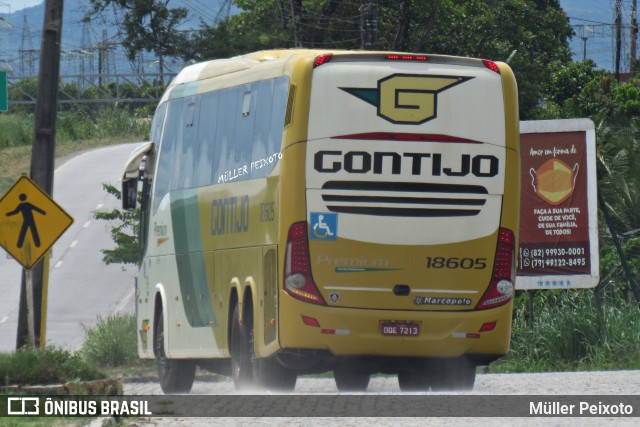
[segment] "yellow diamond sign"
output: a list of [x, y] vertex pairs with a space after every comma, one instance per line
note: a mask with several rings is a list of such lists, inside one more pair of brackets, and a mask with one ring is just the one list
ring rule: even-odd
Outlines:
[[26, 176], [22, 176], [11, 188], [0, 201], [0, 245], [21, 264], [27, 269], [31, 269], [67, 229], [73, 222], [73, 218], [51, 199], [48, 195]]

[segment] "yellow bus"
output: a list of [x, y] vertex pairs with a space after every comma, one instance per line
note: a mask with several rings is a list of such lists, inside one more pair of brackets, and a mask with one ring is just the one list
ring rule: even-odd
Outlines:
[[292, 49], [259, 52], [186, 66], [169, 85], [153, 118], [150, 141], [131, 154], [123, 176], [124, 209], [134, 209], [141, 180], [140, 264], [135, 293], [139, 356], [156, 359], [163, 392], [189, 392], [196, 366], [232, 377], [237, 388], [261, 387], [276, 390], [294, 390], [298, 375], [332, 371], [339, 391], [366, 390], [372, 373], [397, 374], [401, 390], [472, 389], [477, 366], [504, 356], [509, 348], [519, 210], [519, 140], [517, 90], [513, 73], [506, 64], [486, 60], [437, 55]]

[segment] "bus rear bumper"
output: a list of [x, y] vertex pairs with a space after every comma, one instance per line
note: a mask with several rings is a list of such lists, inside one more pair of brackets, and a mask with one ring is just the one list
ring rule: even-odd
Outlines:
[[[508, 352], [511, 330], [512, 302], [494, 309], [475, 311], [415, 311], [369, 310], [319, 306], [298, 301], [286, 296], [281, 301], [279, 332], [281, 349], [307, 349], [328, 352], [336, 356], [370, 356], [450, 358], [478, 354], [496, 358], [504, 355]], [[389, 329], [390, 324], [398, 327]], [[416, 324], [419, 330], [416, 335]], [[407, 326], [413, 330], [407, 331]]]

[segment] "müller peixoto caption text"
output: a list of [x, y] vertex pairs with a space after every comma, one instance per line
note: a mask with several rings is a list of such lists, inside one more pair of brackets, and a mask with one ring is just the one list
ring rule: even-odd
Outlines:
[[595, 403], [593, 402], [581, 401], [575, 404], [556, 401], [545, 401], [541, 402], [530, 402], [529, 407], [529, 415], [576, 415], [589, 416], [587, 415], [602, 416], [632, 415], [634, 411], [633, 405], [621, 403], [611, 404], [599, 402]]

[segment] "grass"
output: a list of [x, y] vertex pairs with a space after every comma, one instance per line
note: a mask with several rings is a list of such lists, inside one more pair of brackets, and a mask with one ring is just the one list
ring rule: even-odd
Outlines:
[[71, 352], [57, 347], [50, 346], [43, 349], [24, 349], [11, 353], [0, 353], [0, 377], [5, 385], [25, 385], [65, 383], [70, 381], [104, 379], [106, 375], [83, 359], [80, 354]]
[[92, 328], [85, 328], [85, 339], [80, 352], [83, 358], [93, 365], [98, 366], [107, 371], [112, 378], [134, 377], [145, 378], [157, 378], [155, 360], [140, 359], [137, 352], [136, 321], [134, 314], [127, 314], [123, 315], [112, 315], [105, 318], [99, 317], [96, 326]]
[[[79, 111], [75, 112], [63, 111], [58, 114], [56, 137], [56, 159], [93, 148], [122, 143], [146, 140], [149, 130], [149, 117], [140, 118], [123, 110], [105, 108], [102, 113], [93, 118], [88, 112]], [[34, 129], [33, 114], [0, 114], [0, 198], [22, 174], [29, 174], [31, 161], [31, 146]]]
[[89, 424], [92, 418], [88, 417], [30, 417], [2, 417], [2, 426], [5, 427], [66, 427], [85, 426]]
[[529, 372], [640, 369], [640, 308], [621, 299], [606, 298], [598, 304], [593, 293], [587, 290], [573, 290], [571, 291], [544, 291], [536, 295], [535, 320], [533, 327], [529, 324], [525, 298], [520, 298], [515, 303], [510, 354], [490, 365], [491, 372]]
[[0, 353], [0, 385], [40, 385], [64, 383], [71, 381], [80, 381], [131, 376], [155, 377], [155, 362], [138, 359], [134, 315], [113, 315], [106, 318], [99, 318], [95, 328], [85, 328], [85, 340], [81, 350], [74, 352], [52, 346], [41, 349], [24, 349], [9, 353]]

